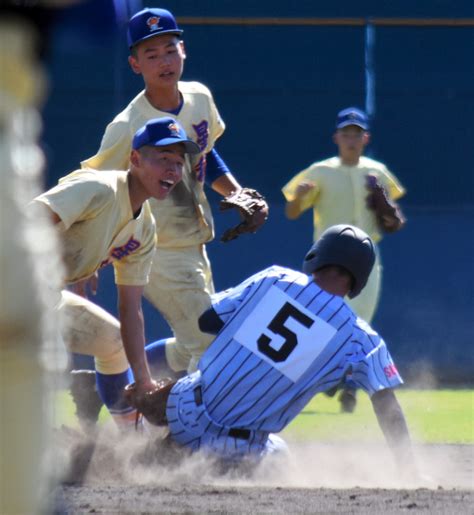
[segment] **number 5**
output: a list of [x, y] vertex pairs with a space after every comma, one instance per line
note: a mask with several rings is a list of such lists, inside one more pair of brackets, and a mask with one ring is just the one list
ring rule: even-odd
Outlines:
[[287, 301], [268, 325], [268, 329], [274, 334], [282, 336], [285, 340], [281, 347], [277, 350], [271, 346], [272, 339], [263, 334], [257, 339], [257, 347], [260, 352], [276, 362], [280, 362], [285, 361], [297, 345], [297, 338], [296, 334], [284, 325], [288, 318], [292, 317], [308, 329], [313, 325], [314, 320], [301, 312], [294, 306]]

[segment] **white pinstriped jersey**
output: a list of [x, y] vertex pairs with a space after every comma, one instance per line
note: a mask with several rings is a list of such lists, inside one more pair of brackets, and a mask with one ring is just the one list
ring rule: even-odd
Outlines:
[[198, 368], [201, 372], [202, 399], [210, 418], [225, 427], [237, 427], [266, 432], [280, 432], [303, 408], [316, 393], [327, 390], [338, 384], [348, 373], [356, 386], [363, 389], [370, 395], [380, 390], [397, 386], [403, 382], [381, 337], [367, 324], [357, 317], [341, 297], [329, 294], [316, 285], [310, 276], [278, 266], [273, 266], [248, 279], [239, 286], [216, 295], [213, 302], [213, 307], [225, 325], [200, 360]]

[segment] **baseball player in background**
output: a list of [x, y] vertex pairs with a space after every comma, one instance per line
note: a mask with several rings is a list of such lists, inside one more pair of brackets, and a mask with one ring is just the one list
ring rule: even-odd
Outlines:
[[211, 308], [199, 318], [201, 330], [218, 335], [200, 359], [197, 371], [178, 380], [171, 390], [167, 400], [166, 415], [172, 441], [193, 451], [200, 450], [231, 461], [250, 456], [258, 458], [286, 447], [283, 440], [274, 434], [281, 431], [300, 413], [315, 394], [329, 390], [349, 376], [352, 382], [369, 394], [381, 428], [403, 472], [414, 472], [414, 461], [408, 429], [401, 409], [392, 390], [403, 383], [383, 339], [347, 305], [343, 297], [356, 298], [365, 286], [375, 260], [375, 249], [369, 235], [354, 226], [339, 224], [326, 230], [305, 256], [302, 273], [278, 266], [272, 266], [252, 276], [236, 287], [214, 295]]
[[[375, 243], [380, 242], [384, 234], [397, 231], [404, 226], [404, 217], [395, 201], [405, 194], [405, 190], [395, 176], [381, 163], [362, 155], [370, 139], [368, 116], [362, 111], [354, 107], [349, 107], [337, 113], [336, 130], [333, 139], [338, 148], [338, 156], [314, 163], [291, 179], [282, 189], [287, 202], [285, 208], [286, 216], [294, 221], [307, 209], [313, 209], [314, 235], [314, 242], [322, 232], [330, 226], [339, 223], [348, 223], [359, 227], [369, 234]], [[375, 313], [380, 294], [382, 269], [379, 252], [376, 248], [376, 262], [365, 289], [357, 298], [348, 299], [348, 303], [360, 317], [370, 323]], [[376, 209], [370, 198], [375, 186], [391, 206], [394, 215], [388, 223], [381, 212]], [[355, 404], [355, 391], [347, 387], [340, 396], [342, 411], [353, 411]]]
[[[157, 247], [148, 284], [145, 288], [145, 296], [162, 314], [173, 330], [174, 337], [162, 341], [154, 348], [164, 373], [169, 375], [182, 370], [195, 370], [199, 358], [212, 339], [210, 335], [201, 332], [197, 322], [198, 316], [210, 306], [210, 296], [214, 291], [212, 273], [205, 246], [214, 236], [212, 213], [203, 188], [205, 183], [221, 195], [226, 196], [242, 188], [215, 149], [214, 144], [224, 131], [225, 127], [208, 88], [199, 82], [185, 82], [180, 80], [186, 55], [181, 31], [172, 13], [164, 9], [146, 8], [132, 16], [128, 24], [129, 63], [134, 73], [142, 75], [145, 87], [107, 127], [98, 154], [82, 162], [81, 166], [98, 169], [127, 169], [129, 160], [129, 151], [133, 133], [150, 118], [172, 114], [183, 126], [189, 137], [199, 145], [200, 152], [186, 160], [182, 180], [164, 201], [150, 200], [151, 209], [156, 219]], [[268, 214], [266, 203], [257, 225], [262, 225]]]
[[151, 120], [138, 130], [133, 138], [129, 171], [97, 171], [89, 169], [78, 170], [61, 179], [58, 185], [36, 198], [33, 204], [42, 204], [58, 229], [63, 245], [66, 284], [73, 284], [94, 275], [100, 267], [113, 264], [118, 293], [118, 306], [120, 321], [89, 300], [66, 290], [62, 291], [59, 308], [65, 316], [67, 326], [64, 338], [69, 351], [95, 356], [98, 393], [118, 426], [126, 429], [135, 419], [135, 411], [123, 398], [122, 391], [133, 375], [138, 388], [145, 391], [153, 387], [145, 352], [144, 324], [141, 303], [143, 289], [148, 279], [155, 247], [155, 223], [147, 200], [152, 197], [158, 201], [164, 200], [181, 180], [186, 155], [199, 153], [199, 146], [188, 138], [182, 127], [171, 116]]

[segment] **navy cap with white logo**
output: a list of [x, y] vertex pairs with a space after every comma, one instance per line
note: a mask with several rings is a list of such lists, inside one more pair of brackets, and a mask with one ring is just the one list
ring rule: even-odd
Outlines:
[[144, 40], [158, 35], [167, 34], [174, 34], [180, 37], [183, 32], [178, 26], [173, 14], [167, 10], [159, 8], [145, 8], [132, 16], [128, 24], [127, 36], [128, 42], [130, 48], [134, 46], [138, 43]]
[[188, 138], [186, 133], [180, 124], [174, 119], [170, 117], [154, 118], [149, 121], [141, 128], [136, 132], [132, 142], [132, 149], [138, 149], [144, 146], [150, 146], [161, 147], [179, 143], [183, 144], [187, 153], [192, 154], [196, 154], [200, 152], [199, 146], [193, 141]]

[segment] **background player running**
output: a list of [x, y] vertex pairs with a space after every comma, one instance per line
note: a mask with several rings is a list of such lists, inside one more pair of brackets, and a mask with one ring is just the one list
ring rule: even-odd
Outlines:
[[166, 414], [172, 440], [193, 451], [201, 450], [229, 461], [250, 456], [258, 458], [286, 446], [275, 433], [283, 430], [302, 410], [315, 394], [329, 390], [349, 376], [354, 383], [369, 394], [381, 428], [402, 470], [413, 473], [414, 460], [408, 431], [404, 416], [393, 391], [402, 381], [383, 339], [366, 323], [356, 316], [344, 300], [344, 295], [354, 298], [363, 290], [375, 260], [374, 244], [365, 232], [351, 225], [337, 225], [327, 229], [306, 255], [303, 267], [305, 274], [275, 265], [254, 275], [236, 287], [215, 295], [211, 308], [202, 315], [199, 320], [202, 330], [219, 334], [202, 357], [196, 372], [181, 379], [174, 385], [168, 398]]

